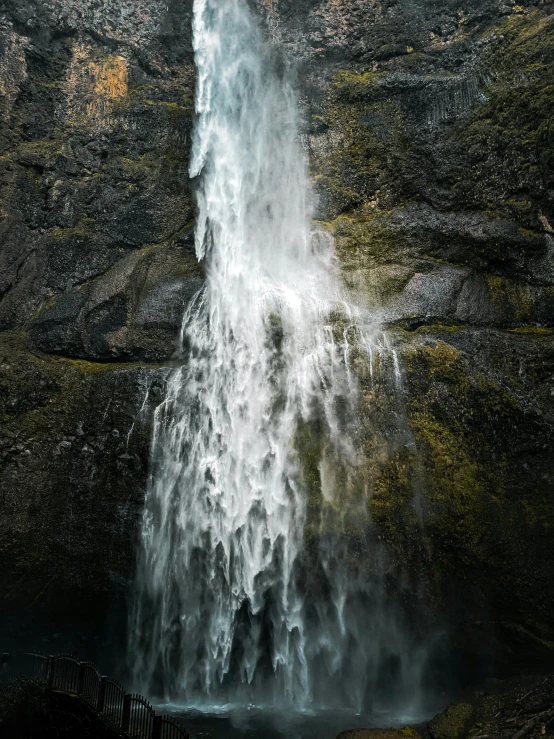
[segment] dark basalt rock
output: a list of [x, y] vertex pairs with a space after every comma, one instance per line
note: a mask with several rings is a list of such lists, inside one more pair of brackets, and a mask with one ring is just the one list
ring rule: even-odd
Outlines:
[[[346, 283], [361, 291], [371, 309], [379, 309], [397, 345], [404, 373], [403, 405], [412, 442], [400, 449], [390, 428], [393, 390], [384, 378], [377, 392], [364, 386], [364, 440], [373, 519], [401, 572], [408, 566], [412, 590], [423, 587], [436, 619], [449, 633], [461, 662], [488, 644], [487, 658], [500, 651], [516, 664], [551, 653], [554, 605], [551, 600], [553, 488], [554, 160], [553, 126], [554, 3], [541, 0], [447, 0], [343, 0], [250, 0], [275, 43], [275, 58], [285, 52], [299, 93], [319, 231], [333, 235]], [[6, 0], [0, 12], [0, 373], [1, 564], [5, 639], [50, 639], [72, 623], [93, 640], [111, 612], [120, 626], [124, 619], [123, 593], [133, 570], [133, 546], [146, 478], [150, 415], [162, 394], [169, 363], [186, 305], [203, 283], [192, 245], [194, 206], [187, 169], [193, 121], [194, 73], [190, 33], [191, 1]], [[57, 626], [40, 635], [30, 615], [39, 610]], [[414, 518], [413, 491], [420, 493], [425, 527]]]
[[194, 257], [187, 248], [177, 247], [149, 248], [133, 253], [119, 262], [109, 271], [95, 280], [62, 294], [50, 305], [46, 305], [30, 325], [30, 334], [37, 346], [45, 352], [71, 357], [102, 361], [129, 360], [161, 361], [170, 358], [177, 348], [176, 343], [187, 303], [202, 287], [202, 279]]
[[[112, 615], [118, 629], [124, 612], [124, 585], [132, 575], [136, 532], [145, 488], [152, 411], [161, 401], [168, 368], [92, 363], [77, 360], [55, 359], [32, 352], [26, 337], [8, 331], [0, 336], [0, 484], [1, 488], [0, 587], [9, 597], [0, 628], [0, 638], [14, 647], [54, 651], [58, 648], [53, 633], [75, 649], [93, 654], [98, 636]], [[33, 605], [37, 603], [41, 617], [37, 620]]]

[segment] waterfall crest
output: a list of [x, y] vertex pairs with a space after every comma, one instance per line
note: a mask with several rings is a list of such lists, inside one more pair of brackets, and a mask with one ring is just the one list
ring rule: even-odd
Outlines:
[[[298, 708], [339, 705], [359, 709], [374, 688], [384, 662], [401, 661], [395, 673], [403, 686], [419, 680], [418, 655], [403, 655], [403, 634], [383, 605], [383, 593], [353, 556], [348, 541], [319, 518], [314, 536], [310, 510], [314, 500], [305, 461], [315, 425], [327, 451], [315, 464], [320, 494], [332, 517], [340, 518], [340, 495], [350, 495], [350, 525], [362, 532], [369, 527], [366, 491], [350, 493], [349, 473], [358, 463], [356, 436], [359, 389], [351, 370], [350, 353], [354, 344], [368, 359], [387, 347], [374, 319], [343, 291], [330, 237], [312, 233], [305, 158], [299, 145], [297, 111], [292, 88], [276, 73], [247, 4], [241, 0], [195, 0], [193, 30], [198, 77], [196, 107], [197, 117], [190, 172], [197, 181], [198, 217], [196, 231], [197, 256], [206, 262], [206, 285], [186, 311], [182, 331], [183, 366], [171, 374], [166, 398], [156, 411], [150, 477], [142, 526], [140, 561], [132, 620], [131, 651], [135, 680], [151, 693], [198, 705], [235, 702], [289, 705]], [[376, 544], [371, 554], [376, 562], [382, 553]]]

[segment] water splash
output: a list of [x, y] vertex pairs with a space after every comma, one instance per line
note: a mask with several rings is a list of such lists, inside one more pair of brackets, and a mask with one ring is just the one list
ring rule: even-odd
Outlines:
[[141, 553], [131, 633], [131, 656], [136, 679], [144, 690], [192, 705], [236, 703], [286, 704], [301, 709], [320, 706], [358, 709], [378, 695], [381, 678], [395, 683], [386, 700], [407, 702], [420, 678], [422, 660], [417, 647], [407, 651], [401, 617], [392, 612], [384, 585], [383, 550], [370, 532], [366, 490], [353, 479], [359, 463], [357, 410], [360, 392], [351, 368], [353, 351], [364, 356], [373, 372], [375, 355], [387, 355], [396, 373], [400, 371], [375, 320], [344, 292], [329, 237], [311, 233], [306, 164], [298, 143], [297, 112], [292, 88], [276, 73], [245, 1], [194, 0], [194, 45], [198, 70], [197, 119], [190, 172], [197, 181], [198, 212], [195, 249], [207, 267], [206, 286], [187, 309], [181, 336], [185, 364], [171, 376], [166, 399], [156, 411], [149, 485], [142, 528]]

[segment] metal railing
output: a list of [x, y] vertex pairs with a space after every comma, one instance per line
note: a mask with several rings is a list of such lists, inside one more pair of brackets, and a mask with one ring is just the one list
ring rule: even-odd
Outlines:
[[151, 705], [145, 699], [138, 695], [132, 695], [127, 697], [124, 707], [124, 722], [128, 727], [127, 731], [133, 736], [144, 736], [149, 737], [153, 735], [154, 726], [155, 712]]
[[101, 674], [96, 666], [89, 662], [82, 662], [73, 656], [68, 654], [49, 656], [27, 653], [20, 653], [16, 655], [4, 654], [0, 655], [2, 663], [8, 664], [16, 658], [18, 665], [18, 674], [23, 674], [45, 683], [50, 690], [66, 693], [79, 698], [93, 711], [101, 716], [124, 735], [133, 739], [189, 739], [189, 735], [179, 723], [169, 716], [157, 715], [154, 709], [146, 699], [139, 695], [126, 693], [123, 687], [116, 681]]

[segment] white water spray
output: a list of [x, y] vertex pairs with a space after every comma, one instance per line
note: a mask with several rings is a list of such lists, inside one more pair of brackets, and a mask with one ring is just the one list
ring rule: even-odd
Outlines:
[[[316, 426], [327, 451], [317, 462], [321, 499], [335, 513], [348, 489], [348, 468], [357, 468], [356, 433], [357, 384], [350, 371], [351, 335], [369, 356], [386, 348], [372, 318], [346, 296], [334, 261], [331, 239], [311, 234], [305, 159], [298, 144], [297, 113], [292, 89], [276, 74], [244, 0], [194, 0], [194, 43], [198, 72], [196, 128], [190, 174], [198, 180], [197, 255], [207, 263], [206, 285], [185, 314], [181, 339], [186, 363], [171, 376], [166, 399], [156, 412], [150, 478], [142, 530], [142, 550], [132, 628], [132, 651], [135, 676], [145, 690], [190, 704], [244, 703], [285, 704], [299, 708], [337, 705], [359, 709], [372, 691], [387, 660], [401, 661], [394, 674], [407, 685], [418, 681], [418, 654], [403, 654], [403, 635], [382, 603], [382, 594], [360, 564], [353, 565], [347, 537], [336, 536], [321, 518], [317, 537], [313, 535], [312, 491], [305, 467], [306, 429]], [[365, 495], [350, 499], [350, 517], [362, 531], [369, 527]], [[374, 547], [374, 571], [378, 570], [379, 547]]]

